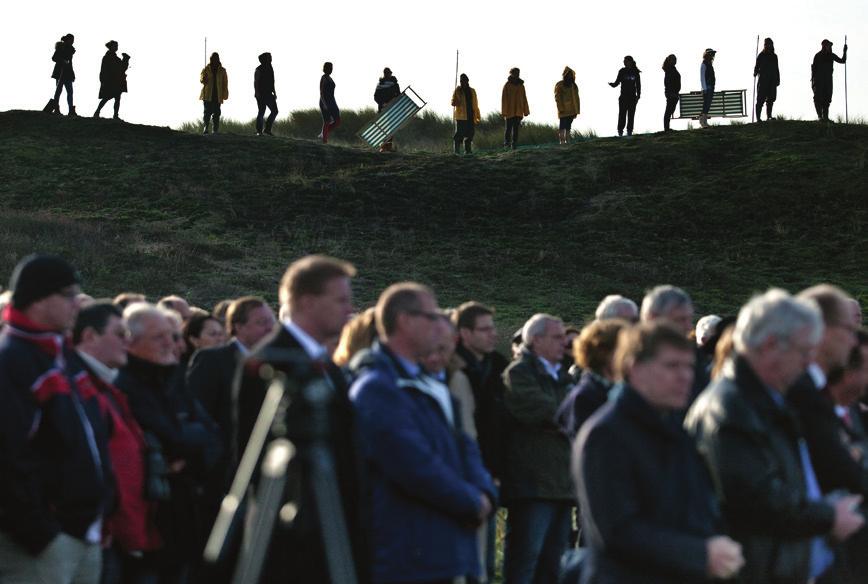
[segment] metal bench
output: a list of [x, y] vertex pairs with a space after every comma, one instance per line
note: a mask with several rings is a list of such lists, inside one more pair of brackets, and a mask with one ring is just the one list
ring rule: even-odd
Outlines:
[[359, 131], [358, 136], [371, 147], [378, 148], [403, 127], [419, 111], [427, 104], [409, 85], [399, 96], [392, 100], [381, 113]]
[[[746, 90], [726, 90], [714, 92], [708, 116], [729, 118], [738, 117], [747, 117], [746, 108]], [[672, 119], [697, 119], [702, 111], [703, 95], [700, 90], [679, 95], [679, 115]]]

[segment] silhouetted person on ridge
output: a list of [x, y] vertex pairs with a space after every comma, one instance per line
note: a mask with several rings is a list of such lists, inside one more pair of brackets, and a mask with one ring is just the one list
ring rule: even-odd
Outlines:
[[680, 98], [681, 82], [681, 76], [676, 67], [677, 59], [674, 54], [670, 54], [664, 61], [662, 68], [664, 72], [664, 88], [666, 100], [666, 107], [664, 115], [664, 132], [671, 132], [670, 121], [674, 113]]
[[335, 99], [335, 83], [331, 77], [334, 65], [330, 62], [325, 62], [323, 66], [323, 74], [320, 81], [320, 97], [319, 104], [323, 120], [323, 124], [322, 131], [320, 135], [323, 143], [328, 143], [328, 139], [331, 132], [341, 124], [340, 111]]
[[831, 103], [833, 91], [833, 72], [834, 62], [846, 64], [847, 52], [847, 47], [845, 43], [842, 58], [832, 52], [832, 42], [824, 38], [821, 50], [815, 54], [811, 69], [812, 75], [811, 79], [815, 106], [819, 120], [829, 122], [829, 107]]
[[[268, 51], [258, 56], [260, 64], [255, 70], [254, 79], [254, 88], [258, 109], [256, 128], [257, 135], [272, 135], [271, 129], [278, 113], [278, 108], [276, 102], [276, 95], [274, 71], [272, 65], [272, 56]], [[263, 126], [264, 115], [266, 106], [269, 110], [269, 115]]]
[[453, 138], [455, 154], [460, 154], [460, 148], [463, 140], [466, 155], [472, 153], [472, 141], [475, 134], [475, 125], [481, 121], [481, 117], [476, 92], [469, 84], [469, 78], [463, 72], [460, 77], [460, 85], [454, 90], [451, 103], [454, 108], [454, 117], [456, 124], [456, 131]]
[[560, 144], [567, 144], [569, 141], [572, 123], [580, 112], [580, 102], [579, 93], [575, 78], [575, 71], [567, 66], [564, 70], [562, 76], [562, 80], [555, 85], [554, 91], [554, 95], [557, 107], [559, 120], [559, 130], [558, 135]]
[[504, 147], [516, 149], [520, 125], [523, 118], [529, 115], [529, 106], [527, 100], [524, 82], [520, 77], [520, 69], [515, 67], [510, 70], [508, 78], [502, 89], [502, 105], [501, 114], [505, 121]]
[[208, 134], [210, 130], [209, 125], [213, 115], [214, 133], [218, 133], [220, 124], [221, 104], [228, 99], [228, 76], [220, 61], [219, 53], [215, 52], [211, 55], [209, 64], [204, 67], [200, 74], [200, 82], [203, 86], [199, 96], [204, 105], [204, 125], [203, 134]]
[[699, 120], [700, 124], [704, 129], [709, 126], [707, 122], [710, 109], [714, 94], [716, 79], [713, 63], [716, 55], [716, 51], [710, 48], [704, 51], [700, 70], [701, 84], [703, 99], [702, 111]]
[[75, 117], [76, 113], [73, 101], [73, 83], [75, 79], [75, 75], [72, 63], [73, 56], [76, 50], [73, 46], [74, 40], [74, 34], [65, 34], [55, 45], [55, 50], [51, 59], [55, 63], [51, 77], [56, 80], [56, 88], [53, 99], [50, 100], [43, 110], [43, 112], [60, 114], [59, 99], [62, 89], [66, 88], [69, 115]]
[[117, 41], [111, 40], [105, 45], [108, 49], [102, 60], [100, 75], [100, 88], [99, 95], [100, 101], [93, 117], [98, 118], [102, 109], [109, 100], [114, 99], [114, 112], [113, 119], [119, 120], [119, 113], [121, 94], [127, 91], [126, 71], [129, 66], [130, 55], [122, 53], [123, 58], [117, 57], [118, 45]]
[[[392, 73], [392, 72], [387, 66], [383, 71], [383, 76], [379, 80], [374, 93], [374, 99], [378, 107], [378, 113], [383, 111], [391, 101], [400, 95], [401, 91], [397, 78]], [[383, 144], [380, 149], [381, 152], [389, 152], [394, 150], [392, 138], [391, 135]]]
[[774, 44], [771, 38], [765, 38], [764, 43], [764, 49], [757, 57], [754, 72], [754, 76], [758, 78], [757, 83], [756, 120], [761, 122], [761, 114], [763, 103], [766, 107], [767, 120], [771, 120], [773, 105], [776, 99], [777, 89], [780, 83], [780, 75], [777, 56], [774, 49]]
[[631, 136], [633, 132], [636, 106], [641, 96], [641, 72], [632, 56], [626, 55], [623, 61], [624, 67], [619, 70], [616, 80], [609, 85], [614, 88], [620, 85], [618, 129], [618, 135], [622, 136], [626, 122], [627, 135]]

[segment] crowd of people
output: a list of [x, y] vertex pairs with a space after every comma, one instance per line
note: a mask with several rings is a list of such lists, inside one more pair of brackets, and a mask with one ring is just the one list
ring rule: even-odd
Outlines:
[[[0, 357], [0, 584], [172, 584], [228, 582], [253, 536], [250, 520], [216, 565], [202, 562], [202, 550], [263, 407], [270, 379], [279, 371], [295, 388], [320, 387], [321, 411], [306, 388], [293, 392], [278, 408], [269, 439], [288, 439], [296, 448], [277, 526], [267, 549], [262, 582], [335, 582], [333, 555], [324, 542], [343, 537], [357, 582], [425, 584], [494, 581], [497, 509], [506, 508], [503, 578], [507, 584], [636, 582], [861, 583], [868, 579], [868, 538], [861, 504], [868, 491], [868, 421], [863, 403], [868, 382], [868, 342], [859, 302], [831, 284], [816, 285], [793, 296], [779, 288], [754, 296], [733, 316], [706, 315], [694, 324], [695, 306], [685, 290], [668, 285], [651, 288], [639, 304], [618, 294], [605, 297], [584, 327], [568, 326], [554, 314], [534, 313], [513, 337], [510, 357], [500, 354], [495, 308], [471, 300], [444, 311], [431, 288], [411, 281], [386, 287], [373, 307], [356, 313], [351, 287], [357, 268], [333, 257], [310, 255], [292, 262], [280, 282], [278, 315], [264, 299], [252, 296], [223, 300], [207, 311], [171, 295], [151, 304], [143, 294], [125, 292], [108, 301], [85, 295], [78, 271], [60, 256], [32, 255], [19, 261], [3, 296]], [[325, 525], [313, 479], [324, 426], [342, 522]], [[259, 495], [256, 476], [241, 509], [254, 514]]]
[[[203, 134], [214, 132], [219, 132], [222, 103], [228, 99], [228, 75], [215, 51], [200, 74], [201, 91], [199, 98], [204, 107]], [[824, 38], [811, 64], [811, 83], [818, 120], [829, 122], [829, 108], [832, 100], [834, 63], [846, 63], [848, 46], [844, 44], [842, 57], [832, 51], [832, 42]], [[475, 126], [481, 122], [477, 97], [466, 74], [462, 74], [460, 83], [453, 93], [452, 102], [456, 131], [454, 136], [455, 154], [471, 153]], [[771, 120], [780, 80], [780, 73], [773, 40], [766, 37], [762, 52], [758, 53], [753, 73], [756, 80], [756, 119], [760, 122], [764, 106], [767, 120]], [[500, 112], [505, 122], [504, 147], [516, 149], [522, 119], [530, 113], [523, 81], [518, 67], [513, 67], [503, 87]], [[267, 52], [260, 55], [254, 78], [254, 94], [258, 109], [256, 124], [256, 135], [269, 135], [278, 112], [272, 56]], [[102, 107], [114, 98], [114, 118], [118, 120], [121, 94], [127, 91], [126, 74], [130, 58], [125, 52], [122, 58], [117, 57], [118, 43], [113, 40], [105, 44], [108, 50], [102, 61], [100, 76], [100, 102], [93, 117], [99, 117]], [[619, 136], [632, 135], [637, 104], [641, 97], [641, 73], [633, 57], [628, 55], [611, 87], [620, 87], [617, 131]], [[74, 72], [72, 62], [75, 51], [73, 34], [65, 34], [56, 44], [52, 59], [55, 63], [51, 78], [56, 80], [56, 92], [43, 111], [60, 114], [59, 97], [66, 88], [69, 115], [76, 116], [73, 100]], [[573, 122], [580, 113], [580, 99], [574, 70], [567, 66], [553, 90], [559, 119], [558, 139], [561, 144], [568, 143]], [[320, 82], [319, 101], [323, 124], [319, 139], [328, 144], [329, 134], [341, 124], [340, 111], [335, 98], [336, 85], [332, 77], [333, 63], [325, 62]], [[703, 101], [699, 120], [701, 127], [707, 127], [716, 85], [713, 63], [717, 52], [709, 47], [703, 52], [699, 75]], [[666, 105], [663, 120], [664, 131], [671, 131], [670, 123], [680, 98], [681, 76], [676, 67], [677, 57], [669, 54], [663, 64]], [[387, 66], [376, 86], [374, 98], [379, 113], [401, 93], [397, 80]], [[393, 142], [390, 136], [381, 148], [382, 152], [393, 151]], [[266, 107], [270, 116], [264, 121]]]

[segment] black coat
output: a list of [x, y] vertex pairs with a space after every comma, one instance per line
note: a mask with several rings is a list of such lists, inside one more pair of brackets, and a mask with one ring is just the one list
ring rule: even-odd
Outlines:
[[[321, 534], [318, 525], [313, 489], [308, 479], [310, 467], [309, 453], [304, 449], [311, 442], [311, 407], [296, 393], [285, 416], [286, 437], [298, 448], [289, 472], [295, 478], [289, 489], [298, 507], [298, 513], [290, 528], [276, 532], [262, 582], [329, 582]], [[325, 365], [325, 376], [335, 391], [328, 409], [331, 446], [344, 515], [360, 583], [369, 582], [367, 539], [362, 529], [363, 514], [360, 457], [355, 440], [355, 426], [353, 408], [348, 396], [348, 382], [340, 369], [329, 360]], [[267, 390], [266, 382], [258, 375], [261, 365], [268, 363], [283, 373], [300, 388], [313, 378], [323, 375], [306, 354], [298, 341], [284, 325], [278, 325], [240, 365], [239, 385], [233, 390], [233, 400], [237, 418], [237, 456], [242, 455]], [[281, 352], [300, 362], [296, 365], [271, 360]]]
[[118, 57], [116, 53], [108, 50], [103, 57], [100, 73], [100, 84], [99, 98], [104, 99], [117, 97], [122, 93], [127, 91], [126, 71], [129, 65], [129, 60]]
[[837, 62], [842, 64], [846, 63], [846, 55], [842, 58], [830, 51], [824, 51], [820, 50], [815, 56], [812, 62], [811, 71], [812, 86], [826, 88], [831, 88], [833, 84], [833, 75], [834, 63]]
[[634, 67], [629, 68], [624, 67], [619, 70], [616, 80], [612, 84], [613, 88], [620, 85], [620, 98], [632, 101], [637, 100], [641, 97], [641, 78], [640, 71]]
[[764, 50], [757, 56], [754, 75], [758, 77], [758, 86], [765, 89], [771, 89], [780, 85], [780, 75], [777, 55], [773, 52], [768, 52]]
[[613, 383], [589, 371], [583, 371], [579, 380], [559, 408], [556, 417], [558, 424], [562, 430], [571, 440], [575, 439], [583, 424], [602, 406], [608, 401], [609, 391], [613, 388]]
[[732, 536], [742, 544], [746, 564], [740, 575], [744, 584], [803, 584], [809, 578], [812, 538], [828, 534], [833, 525], [834, 509], [823, 501], [809, 501], [798, 445], [803, 438], [797, 415], [786, 403], [779, 406], [746, 361], [739, 357], [697, 400], [688, 413], [685, 424], [714, 476], [722, 503], [722, 510]]
[[603, 583], [683, 584], [706, 581], [707, 560], [706, 542], [709, 537], [721, 533], [719, 512], [710, 477], [692, 442], [679, 423], [679, 416], [672, 414], [665, 416], [655, 410], [632, 388], [626, 386], [616, 399], [604, 406], [584, 425], [576, 445], [579, 499], [585, 536], [590, 549], [586, 567], [582, 573], [582, 584]]
[[76, 51], [74, 47], [63, 42], [56, 42], [55, 49], [51, 60], [55, 63], [53, 69], [51, 77], [63, 82], [76, 80], [72, 62], [73, 56]]
[[676, 67], [673, 65], [664, 69], [664, 89], [666, 97], [675, 97], [680, 93], [681, 87], [681, 76]]
[[271, 97], [275, 94], [275, 78], [273, 66], [269, 63], [263, 63], [256, 67], [254, 74], [254, 87], [255, 97], [261, 99]]

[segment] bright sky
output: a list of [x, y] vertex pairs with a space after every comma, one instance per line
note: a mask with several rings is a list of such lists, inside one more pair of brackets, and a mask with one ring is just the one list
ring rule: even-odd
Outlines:
[[[668, 53], [676, 53], [685, 91], [698, 90], [701, 55], [706, 46], [716, 49], [718, 89], [748, 89], [749, 100], [757, 35], [774, 38], [782, 76], [775, 112], [789, 117], [814, 118], [809, 65], [823, 38], [829, 38], [840, 56], [845, 33], [849, 35], [849, 116], [868, 118], [868, 30], [865, 0], [730, 1], [725, 3], [677, 0], [662, 2], [628, 0], [587, 3], [547, 0], [521, 2], [441, 1], [436, 3], [405, 1], [252, 2], [156, 0], [144, 3], [46, 0], [42, 2], [5, 1], [0, 27], [3, 78], [0, 109], [41, 109], [54, 91], [51, 57], [55, 41], [68, 31], [75, 35], [76, 104], [80, 114], [91, 115], [97, 103], [99, 66], [106, 42], [114, 38], [132, 58], [121, 114], [126, 121], [174, 126], [201, 116], [199, 73], [205, 61], [204, 38], [208, 38], [208, 51], [218, 51], [229, 76], [230, 99], [223, 105], [223, 116], [248, 120], [257, 114], [251, 81], [259, 52], [272, 52], [281, 117], [293, 109], [317, 107], [322, 61], [334, 61], [337, 103], [343, 108], [373, 106], [373, 90], [384, 65], [391, 68], [403, 87], [411, 84], [433, 111], [450, 115], [456, 50], [460, 50], [460, 72], [466, 72], [477, 91], [483, 113], [499, 109], [501, 89], [511, 66], [519, 66], [526, 83], [532, 121], [557, 123], [552, 90], [566, 64], [576, 70], [583, 110], [573, 129], [593, 129], [601, 136], [615, 133], [618, 90], [610, 88], [625, 55], [633, 55], [643, 73], [643, 97], [637, 109], [636, 132], [661, 130], [664, 105], [662, 62]], [[844, 66], [836, 65], [832, 116], [844, 115]]]

